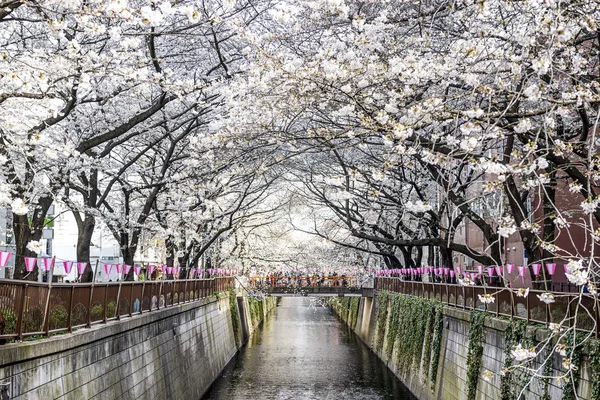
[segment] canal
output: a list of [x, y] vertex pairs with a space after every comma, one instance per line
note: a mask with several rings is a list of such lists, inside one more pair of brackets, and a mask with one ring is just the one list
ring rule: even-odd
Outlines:
[[234, 358], [204, 396], [204, 400], [322, 399], [353, 399], [370, 400], [415, 399], [408, 390], [349, 328], [328, 308], [312, 304], [308, 298], [284, 297], [273, 313], [252, 337], [249, 342]]

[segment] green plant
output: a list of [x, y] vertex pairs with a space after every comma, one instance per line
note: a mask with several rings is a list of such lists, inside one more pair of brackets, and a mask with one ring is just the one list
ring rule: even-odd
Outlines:
[[600, 341], [593, 339], [588, 342], [589, 350], [588, 352], [589, 356], [589, 366], [591, 386], [591, 399], [600, 399]]
[[441, 303], [436, 303], [434, 307], [435, 309], [435, 316], [433, 324], [433, 339], [431, 347], [430, 362], [430, 381], [433, 389], [436, 383], [439, 361], [441, 350], [441, 346], [443, 334], [443, 307]]
[[106, 316], [107, 318], [111, 318], [116, 316], [115, 311], [116, 313], [116, 302], [113, 300], [112, 300], [108, 302], [106, 309]]
[[59, 305], [52, 310], [48, 318], [49, 328], [50, 330], [63, 328], [67, 328], [68, 313], [65, 307]]
[[103, 313], [104, 307], [100, 304], [95, 304], [91, 309], [91, 315], [92, 321], [96, 321], [102, 319], [103, 317]]
[[236, 345], [238, 347], [240, 346], [239, 327], [239, 319], [237, 305], [236, 296], [234, 291], [230, 289], [229, 292], [229, 306], [231, 314], [232, 326], [234, 336]]
[[374, 337], [374, 344], [375, 352], [379, 354], [383, 347], [384, 337], [385, 331], [385, 327], [387, 320], [388, 299], [390, 294], [390, 292], [384, 290], [379, 292], [377, 296], [377, 305], [378, 305], [376, 321], [376, 331]]
[[6, 308], [0, 308], [0, 316], [2, 319], [3, 324], [0, 322], [0, 327], [4, 326], [0, 330], [0, 334], [9, 334], [16, 333], [17, 318], [12, 309]]
[[576, 389], [578, 386], [581, 375], [581, 367], [583, 343], [586, 339], [586, 335], [581, 332], [575, 333], [566, 336], [566, 345], [571, 346], [571, 350], [567, 357], [571, 359], [571, 363], [572, 367], [570, 371], [570, 380], [566, 382], [563, 388], [563, 400], [573, 400], [577, 399]]
[[486, 313], [481, 311], [473, 310], [470, 315], [469, 344], [467, 359], [467, 400], [474, 400], [476, 397], [477, 384], [479, 379], [479, 373], [481, 366], [483, 352], [484, 330], [484, 324]]
[[504, 373], [500, 379], [501, 400], [511, 400], [516, 398], [516, 394], [512, 392], [516, 384], [516, 377], [514, 372], [509, 370], [513, 364], [513, 360], [510, 355], [513, 347], [522, 342], [525, 337], [525, 334], [527, 325], [527, 321], [521, 320], [511, 320], [505, 332], [505, 345], [504, 352], [505, 356]]

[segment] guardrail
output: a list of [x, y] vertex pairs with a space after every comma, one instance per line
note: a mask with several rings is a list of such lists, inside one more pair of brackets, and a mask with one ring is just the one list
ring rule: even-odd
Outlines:
[[43, 335], [60, 332], [71, 332], [76, 329], [148, 312], [152, 312], [167, 307], [200, 300], [214, 293], [234, 288], [236, 277], [219, 277], [208, 279], [146, 281], [138, 282], [130, 281], [107, 283], [45, 283], [0, 279], [0, 339], [14, 338], [19, 339], [30, 336]]
[[[546, 324], [553, 323], [562, 323], [564, 327], [575, 327], [579, 330], [586, 331], [594, 331], [597, 338], [600, 333], [597, 321], [600, 321], [599, 300], [592, 295], [586, 293], [552, 292], [540, 290], [528, 290], [527, 296], [520, 296], [518, 290], [499, 287], [483, 286], [465, 286], [456, 284], [436, 283], [429, 283], [417, 281], [404, 281], [399, 278], [389, 277], [376, 277], [375, 282], [375, 291], [384, 290], [432, 299], [436, 299], [449, 306], [461, 309], [471, 310], [476, 309], [485, 310], [497, 316], [503, 316]], [[544, 293], [549, 293], [553, 301], [549, 304], [539, 299]], [[480, 296], [489, 295], [494, 300], [490, 303], [485, 303], [480, 300]]]
[[323, 287], [358, 286], [358, 281], [356, 277], [352, 276], [339, 276], [285, 275], [266, 275], [262, 276], [252, 276], [249, 278], [250, 286], [255, 288], [262, 287], [318, 287]]

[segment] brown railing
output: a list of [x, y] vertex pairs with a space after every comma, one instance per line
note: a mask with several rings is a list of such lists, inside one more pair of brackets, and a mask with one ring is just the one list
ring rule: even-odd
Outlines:
[[358, 285], [358, 279], [353, 276], [321, 276], [291, 275], [267, 275], [263, 276], [250, 276], [250, 286], [255, 288], [266, 287], [331, 287], [344, 286], [353, 287]]
[[46, 335], [58, 332], [70, 332], [75, 329], [148, 312], [180, 304], [199, 300], [212, 294], [234, 288], [235, 277], [219, 277], [210, 279], [99, 283], [74, 283], [45, 283], [0, 279], [0, 339], [17, 338], [39, 335]]
[[[399, 278], [387, 277], [376, 277], [374, 286], [376, 290], [384, 290], [432, 299], [436, 299], [449, 306], [461, 309], [471, 310], [476, 309], [485, 310], [497, 316], [503, 316], [546, 324], [552, 323], [562, 323], [566, 327], [575, 327], [580, 330], [587, 331], [594, 331], [597, 338], [600, 332], [597, 321], [600, 321], [599, 302], [592, 295], [584, 293], [553, 292], [555, 303], [547, 304], [537, 296], [547, 292], [540, 290], [530, 290], [526, 297], [520, 297], [514, 289], [510, 290], [505, 288], [482, 286], [466, 286], [454, 284], [436, 283], [428, 283], [416, 281], [404, 281]], [[479, 295], [489, 294], [495, 298], [491, 304], [485, 304], [479, 300]]]

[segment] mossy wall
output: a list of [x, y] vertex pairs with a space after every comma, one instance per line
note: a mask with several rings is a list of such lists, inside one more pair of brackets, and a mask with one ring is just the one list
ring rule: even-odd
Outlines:
[[[553, 379], [535, 378], [525, 372], [518, 372], [502, 377], [499, 373], [503, 368], [512, 348], [517, 342], [532, 346], [547, 338], [548, 332], [545, 326], [530, 324], [517, 320], [512, 321], [496, 318], [479, 310], [470, 311], [444, 307], [438, 301], [382, 291], [374, 299], [360, 298], [356, 318], [354, 314], [356, 307], [350, 299], [332, 299], [331, 307], [387, 365], [402, 382], [420, 399], [460, 400], [467, 399], [482, 400], [541, 399], [545, 400], [600, 399], [600, 372], [590, 369], [590, 365], [600, 366], [600, 342], [593, 341], [579, 350], [579, 364], [576, 382], [576, 398], [569, 388], [569, 383], [560, 383]], [[529, 366], [548, 376], [555, 376], [562, 373], [562, 356], [554, 353], [546, 363], [548, 354], [541, 352]], [[483, 379], [482, 374], [487, 370], [495, 373], [489, 380]]]
[[[115, 321], [74, 332], [32, 342], [16, 343], [0, 346], [0, 381], [9, 383], [10, 399], [90, 399], [101, 400], [124, 399], [199, 399], [217, 377], [239, 348], [240, 321], [234, 293], [225, 292], [201, 301], [166, 308], [119, 321]], [[267, 299], [263, 306], [254, 305], [252, 325], [256, 327], [275, 303], [274, 299]], [[245, 299], [245, 305], [253, 302]]]

